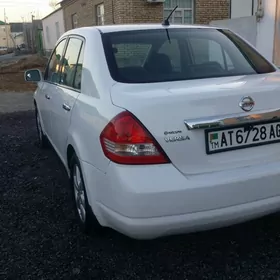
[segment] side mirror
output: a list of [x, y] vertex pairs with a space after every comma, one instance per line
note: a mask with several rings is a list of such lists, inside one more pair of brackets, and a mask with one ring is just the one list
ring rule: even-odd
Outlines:
[[39, 82], [43, 80], [41, 71], [37, 69], [30, 69], [32, 70], [27, 70], [24, 75], [25, 81], [30, 82]]

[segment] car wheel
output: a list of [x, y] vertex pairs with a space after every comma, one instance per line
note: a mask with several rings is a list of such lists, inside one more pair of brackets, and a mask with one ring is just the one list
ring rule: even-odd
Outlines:
[[71, 170], [71, 186], [73, 191], [73, 195], [75, 206], [76, 211], [78, 218], [80, 227], [83, 233], [90, 234], [100, 234], [104, 228], [100, 225], [93, 212], [88, 202], [85, 185], [84, 186], [84, 181], [81, 169], [80, 163], [75, 153], [72, 158], [70, 166]]
[[40, 148], [47, 148], [49, 145], [48, 140], [42, 129], [40, 117], [38, 111], [38, 110], [36, 107], [35, 109], [36, 125], [37, 129], [38, 139], [38, 143]]

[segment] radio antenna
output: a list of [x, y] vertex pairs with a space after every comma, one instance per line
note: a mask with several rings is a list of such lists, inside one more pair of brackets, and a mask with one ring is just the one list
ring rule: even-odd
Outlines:
[[162, 23], [163, 26], [169, 26], [170, 25], [169, 20], [172, 15], [178, 7], [178, 5], [176, 5], [176, 7], [172, 10], [168, 16]]

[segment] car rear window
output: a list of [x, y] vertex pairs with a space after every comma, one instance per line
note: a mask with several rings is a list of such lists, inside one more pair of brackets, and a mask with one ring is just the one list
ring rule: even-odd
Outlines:
[[115, 32], [102, 34], [102, 38], [106, 57], [108, 65], [112, 78], [116, 81], [124, 83], [146, 83], [208, 78], [256, 74], [262, 74], [276, 71], [270, 63], [243, 40], [229, 30], [197, 28], [165, 28], [148, 30]]

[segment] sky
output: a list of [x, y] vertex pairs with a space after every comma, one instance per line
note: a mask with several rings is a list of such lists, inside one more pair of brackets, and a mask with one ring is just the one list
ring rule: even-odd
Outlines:
[[24, 22], [31, 21], [31, 17], [32, 13], [36, 18], [42, 18], [54, 10], [48, 5], [51, 0], [0, 0], [0, 20], [4, 21], [4, 9], [6, 10], [7, 22]]

